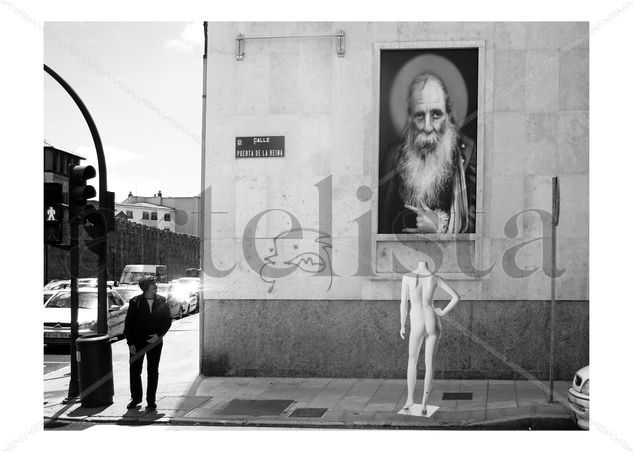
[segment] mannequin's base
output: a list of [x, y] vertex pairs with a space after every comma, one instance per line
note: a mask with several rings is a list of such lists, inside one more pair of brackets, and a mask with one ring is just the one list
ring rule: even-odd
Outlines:
[[422, 404], [414, 404], [408, 409], [401, 409], [397, 414], [405, 415], [430, 418], [439, 408], [439, 406], [427, 405], [427, 411], [426, 416], [422, 414]]

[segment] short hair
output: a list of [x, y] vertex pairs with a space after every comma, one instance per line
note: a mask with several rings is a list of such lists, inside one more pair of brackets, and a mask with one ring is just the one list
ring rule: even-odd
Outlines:
[[444, 95], [446, 110], [447, 115], [452, 119], [452, 102], [445, 84], [441, 78], [433, 73], [426, 71], [428, 72], [423, 72], [416, 76], [410, 84], [407, 99], [407, 107], [408, 115], [411, 116], [412, 112], [412, 103], [414, 91], [423, 89], [428, 82], [433, 81], [438, 83]]
[[151, 275], [145, 275], [140, 278], [139, 283], [138, 283], [140, 288], [145, 292], [151, 284], [155, 284], [157, 283], [157, 279], [155, 276]]

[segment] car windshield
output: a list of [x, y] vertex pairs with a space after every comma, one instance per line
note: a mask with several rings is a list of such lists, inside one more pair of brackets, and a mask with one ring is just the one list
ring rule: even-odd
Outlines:
[[[84, 309], [96, 309], [98, 304], [97, 293], [95, 292], [80, 292], [78, 295], [78, 307]], [[46, 308], [70, 308], [70, 292], [60, 292], [46, 303]]]
[[123, 274], [120, 282], [124, 284], [138, 284], [138, 283], [143, 276], [155, 276], [155, 273], [151, 272], [129, 272]]

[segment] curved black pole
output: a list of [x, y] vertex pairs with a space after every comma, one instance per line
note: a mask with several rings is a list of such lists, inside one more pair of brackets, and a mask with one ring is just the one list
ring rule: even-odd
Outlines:
[[[71, 256], [71, 376], [67, 401], [79, 395], [77, 362], [76, 357], [76, 346], [75, 342], [78, 336], [77, 329], [78, 316], [77, 312], [78, 308], [77, 279], [79, 271], [79, 223], [77, 219], [71, 219], [71, 236], [70, 240]], [[60, 84], [71, 97], [81, 112], [88, 126], [93, 139], [97, 155], [99, 178], [99, 208], [103, 209], [107, 204], [108, 195], [107, 188], [107, 170], [102, 142], [96, 125], [89, 111], [79, 96], [67, 82], [51, 68], [44, 64], [44, 70]], [[106, 299], [107, 295], [107, 233], [103, 238], [102, 251], [98, 253], [98, 300], [97, 333], [102, 336], [108, 333], [107, 321], [108, 312]]]
[[94, 143], [96, 149], [99, 175], [99, 197], [100, 207], [104, 206], [106, 202], [107, 180], [107, 171], [102, 142], [98, 130], [94, 121], [87, 108], [81, 99], [68, 83], [58, 74], [44, 63], [44, 71], [54, 78], [65, 90], [71, 97], [81, 112], [89, 127]]

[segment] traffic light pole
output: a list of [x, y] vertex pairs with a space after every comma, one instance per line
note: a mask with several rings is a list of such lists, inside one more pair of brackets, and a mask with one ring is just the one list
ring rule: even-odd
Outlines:
[[[89, 128], [95, 146], [97, 158], [99, 178], [99, 205], [100, 209], [105, 209], [108, 200], [107, 183], [107, 171], [104, 152], [102, 142], [96, 125], [87, 108], [81, 99], [69, 84], [51, 68], [44, 64], [44, 71], [56, 80], [65, 90], [71, 97], [81, 112]], [[98, 253], [98, 307], [97, 330], [99, 334], [107, 334], [107, 270], [106, 263], [107, 241], [107, 233], [103, 239], [102, 251]], [[78, 246], [71, 246], [71, 261], [72, 259], [72, 250], [77, 250], [77, 268], [71, 269], [72, 277], [76, 278], [78, 271]], [[76, 293], [76, 285], [74, 292], [71, 285], [71, 293]], [[77, 224], [77, 240], [78, 242], [78, 232], [79, 224]]]
[[71, 400], [79, 395], [79, 388], [78, 369], [76, 341], [78, 337], [78, 284], [77, 280], [79, 269], [79, 219], [70, 217], [70, 257], [71, 261], [70, 265], [71, 269], [70, 288], [71, 315], [70, 322], [70, 367], [71, 373], [70, 380], [66, 402], [70, 402]]

